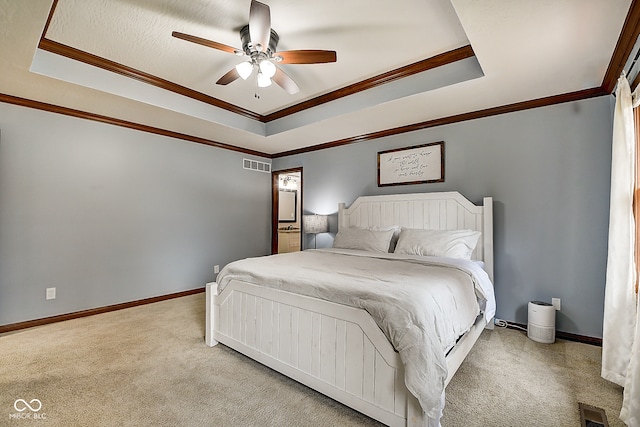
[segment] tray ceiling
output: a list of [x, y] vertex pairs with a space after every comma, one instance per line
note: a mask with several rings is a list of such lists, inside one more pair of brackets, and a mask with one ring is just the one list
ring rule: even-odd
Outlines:
[[[281, 37], [277, 50], [324, 49], [337, 51], [337, 63], [304, 65], [279, 65], [297, 82], [301, 92], [292, 96], [276, 85], [258, 90], [254, 80], [238, 80], [226, 86], [215, 85], [216, 80], [242, 60], [237, 56], [171, 37], [171, 31], [180, 31], [240, 48], [239, 29], [248, 22], [249, 1], [211, 0], [57, 0], [34, 0], [27, 2], [0, 0], [3, 62], [0, 66], [0, 89], [2, 93], [84, 111], [269, 154], [284, 152], [388, 129], [494, 107], [599, 87], [603, 80], [630, 5], [630, 0], [600, 1], [575, 0], [522, 2], [507, 0], [400, 0], [393, 2], [375, 2], [360, 0], [311, 2], [299, 0], [265, 0], [271, 10], [271, 24]], [[444, 62], [397, 75], [384, 84], [381, 75], [450, 54]], [[321, 104], [312, 102], [355, 86], [360, 90], [347, 96], [336, 96]], [[70, 49], [74, 55], [52, 53], [45, 43]], [[139, 73], [156, 84], [117, 71], [118, 67]], [[117, 68], [88, 65], [85, 58], [94, 58]], [[376, 84], [367, 86], [361, 82], [378, 78]], [[472, 53], [456, 57], [461, 50]], [[276, 114], [294, 109], [280, 117]]]

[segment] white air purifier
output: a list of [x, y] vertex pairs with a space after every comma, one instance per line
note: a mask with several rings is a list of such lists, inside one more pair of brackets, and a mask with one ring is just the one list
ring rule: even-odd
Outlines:
[[534, 341], [547, 344], [555, 342], [555, 322], [556, 312], [555, 308], [552, 304], [540, 301], [532, 301], [528, 303], [528, 319], [527, 334], [530, 339]]

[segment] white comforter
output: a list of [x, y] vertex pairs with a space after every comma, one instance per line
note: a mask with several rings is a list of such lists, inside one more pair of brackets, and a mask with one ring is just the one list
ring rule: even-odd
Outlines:
[[217, 280], [220, 292], [233, 279], [255, 284], [259, 284], [364, 309], [370, 314], [398, 352], [405, 367], [405, 382], [409, 391], [417, 397], [423, 409], [432, 418], [437, 416], [447, 373], [445, 353], [473, 324], [482, 309], [487, 320], [493, 317], [495, 310], [493, 287], [487, 275], [478, 263], [470, 261], [430, 257], [421, 257], [393, 254], [374, 254], [360, 251], [336, 249], [320, 249], [240, 260], [229, 264], [219, 273]]

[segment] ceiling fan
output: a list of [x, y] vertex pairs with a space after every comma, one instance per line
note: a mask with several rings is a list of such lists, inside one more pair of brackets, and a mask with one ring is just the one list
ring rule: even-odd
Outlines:
[[336, 62], [337, 56], [335, 51], [321, 50], [294, 50], [278, 52], [276, 48], [280, 37], [271, 27], [270, 8], [265, 4], [252, 0], [249, 15], [249, 24], [244, 26], [240, 31], [240, 37], [242, 44], [242, 50], [224, 44], [176, 31], [172, 32], [171, 36], [247, 58], [247, 60], [239, 64], [221, 77], [215, 84], [226, 85], [240, 78], [247, 80], [257, 69], [257, 84], [260, 88], [269, 86], [273, 81], [290, 94], [294, 94], [299, 91], [299, 87], [281, 68], [276, 66], [275, 63], [288, 64], [308, 64]]

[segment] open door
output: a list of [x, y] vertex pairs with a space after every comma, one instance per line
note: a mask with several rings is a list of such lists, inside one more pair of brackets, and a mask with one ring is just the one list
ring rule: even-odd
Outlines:
[[301, 167], [272, 172], [272, 241], [271, 250], [272, 254], [291, 252], [302, 250], [302, 222], [303, 202], [302, 191], [303, 187], [302, 182], [302, 173], [303, 169]]

